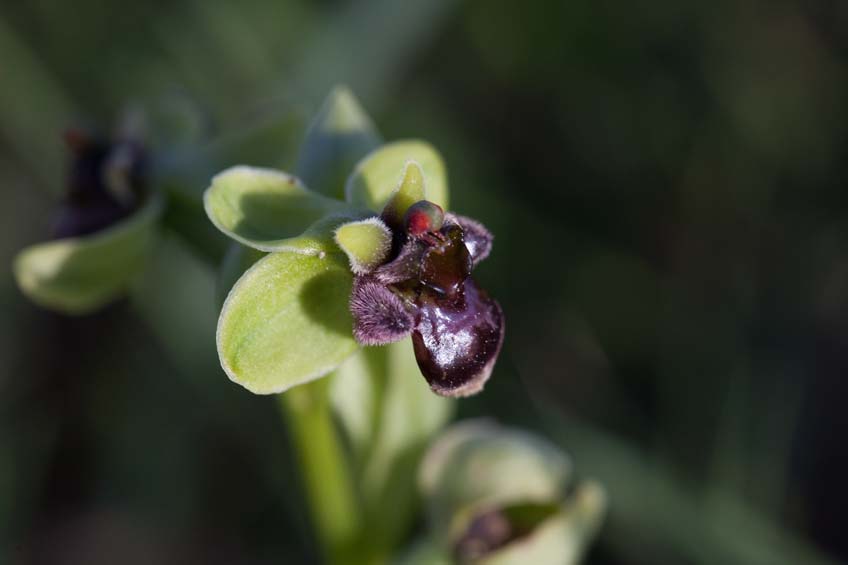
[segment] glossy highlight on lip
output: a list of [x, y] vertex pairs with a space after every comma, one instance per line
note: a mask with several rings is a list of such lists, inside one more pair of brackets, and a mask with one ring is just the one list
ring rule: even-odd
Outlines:
[[431, 388], [442, 395], [465, 396], [480, 391], [491, 373], [503, 340], [503, 314], [500, 306], [483, 291], [472, 278], [468, 276], [463, 283], [462, 291], [452, 298], [440, 296], [428, 289], [422, 292], [418, 301], [419, 310], [412, 336], [416, 360]]

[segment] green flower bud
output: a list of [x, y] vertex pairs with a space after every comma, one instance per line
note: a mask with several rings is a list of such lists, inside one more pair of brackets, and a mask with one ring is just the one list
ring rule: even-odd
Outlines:
[[491, 422], [480, 421], [457, 424], [439, 439], [430, 449], [421, 466], [419, 484], [423, 496], [428, 502], [429, 517], [437, 540], [451, 553], [457, 563], [489, 564], [496, 563], [577, 563], [600, 524], [605, 505], [604, 490], [596, 483], [586, 482], [569, 491], [572, 475], [570, 459], [554, 445], [530, 433], [501, 427]]

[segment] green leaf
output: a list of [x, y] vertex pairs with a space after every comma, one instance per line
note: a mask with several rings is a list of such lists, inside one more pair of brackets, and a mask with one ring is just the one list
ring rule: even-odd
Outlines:
[[134, 277], [143, 267], [147, 254], [151, 251], [155, 237], [157, 220], [163, 207], [161, 198], [156, 194], [140, 209], [131, 216], [110, 227], [90, 235], [57, 240], [34, 245], [22, 250], [15, 259], [13, 269], [19, 287], [32, 300], [42, 306], [68, 314], [86, 314], [113, 301], [124, 293]]
[[[258, 394], [277, 393], [320, 377], [333, 370], [358, 347], [352, 336], [352, 320], [347, 306], [353, 279], [343, 255], [337, 252], [320, 255], [307, 255], [296, 253], [273, 253], [260, 260], [243, 275], [233, 288], [224, 304], [218, 324], [217, 345], [221, 365], [231, 380]], [[314, 246], [319, 249], [327, 243], [315, 242]]]
[[215, 327], [220, 311], [220, 305], [215, 300], [215, 272], [212, 266], [201, 258], [186, 241], [175, 233], [165, 229], [156, 240], [156, 252], [151, 255], [143, 271], [135, 280], [130, 290], [129, 296], [131, 307], [136, 314], [156, 336], [163, 354], [169, 364], [173, 364], [197, 389], [202, 395], [218, 395], [216, 400], [220, 402], [227, 400], [219, 394], [230, 389], [225, 380], [220, 387], [209, 382], [208, 375], [217, 369], [215, 350]]
[[448, 204], [448, 190], [445, 166], [442, 158], [432, 145], [419, 140], [404, 140], [387, 144], [376, 150], [360, 161], [347, 181], [345, 188], [346, 200], [353, 205], [362, 208], [366, 208], [379, 213], [389, 201], [394, 191], [400, 186], [406, 171], [407, 161], [416, 161], [424, 171], [426, 189], [425, 198], [446, 209]]
[[369, 550], [378, 553], [394, 547], [407, 531], [415, 515], [418, 499], [416, 484], [416, 470], [431, 438], [450, 420], [456, 405], [454, 400], [434, 395], [418, 369], [410, 338], [387, 346], [366, 348], [340, 367], [333, 381], [331, 393], [334, 408], [354, 447], [354, 458], [359, 469], [361, 493], [364, 508]]
[[333, 213], [349, 213], [351, 208], [340, 201], [331, 199], [310, 191], [295, 177], [279, 171], [237, 165], [215, 176], [211, 185], [204, 194], [204, 206], [207, 214], [216, 227], [230, 237], [243, 244], [261, 251], [291, 250], [289, 239], [296, 236], [318, 219]]
[[330, 93], [309, 127], [299, 155], [296, 167], [297, 174], [314, 190], [333, 198], [342, 199], [344, 195], [344, 183], [347, 176], [358, 161], [381, 144], [381, 139], [375, 127], [350, 90], [345, 86], [337, 86]]
[[354, 273], [361, 274], [372, 271], [386, 260], [391, 250], [392, 240], [392, 234], [388, 227], [378, 218], [374, 217], [343, 224], [335, 231], [335, 241], [348, 257], [351, 269]]

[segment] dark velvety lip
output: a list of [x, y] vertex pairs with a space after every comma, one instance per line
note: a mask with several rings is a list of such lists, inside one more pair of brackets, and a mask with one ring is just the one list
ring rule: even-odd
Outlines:
[[448, 298], [429, 291], [422, 292], [418, 302], [419, 311], [416, 317], [416, 326], [412, 335], [415, 354], [418, 365], [434, 392], [444, 396], [467, 396], [480, 391], [491, 375], [504, 339], [504, 317], [500, 305], [481, 289], [471, 277], [465, 280], [461, 297]]
[[411, 333], [416, 360], [423, 375], [435, 393], [443, 396], [462, 397], [478, 393], [491, 375], [504, 340], [504, 316], [500, 305], [481, 288], [471, 276], [472, 268], [488, 254], [491, 248], [492, 236], [480, 223], [460, 216], [449, 215], [440, 230], [412, 236], [404, 232], [397, 238], [393, 259], [372, 271], [356, 277], [351, 295], [350, 308], [354, 321], [353, 335], [360, 344], [369, 346], [387, 344], [404, 338]]

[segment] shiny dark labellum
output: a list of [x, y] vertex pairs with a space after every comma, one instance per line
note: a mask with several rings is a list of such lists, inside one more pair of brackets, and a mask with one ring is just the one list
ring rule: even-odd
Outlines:
[[492, 236], [480, 223], [459, 216], [447, 215], [441, 228], [424, 234], [412, 229], [403, 234], [399, 251], [393, 259], [373, 272], [356, 277], [350, 305], [354, 320], [354, 336], [362, 345], [379, 345], [397, 341], [411, 334], [416, 359], [420, 369], [433, 391], [444, 396], [466, 396], [479, 392], [490, 376], [502, 344], [504, 333], [504, 319], [501, 307], [470, 277], [472, 268], [490, 252]]
[[415, 354], [419, 367], [433, 390], [439, 394], [447, 396], [467, 396], [480, 391], [491, 373], [503, 340], [503, 316], [500, 306], [470, 277], [463, 282], [462, 289], [453, 297], [447, 297], [426, 289], [422, 291], [417, 302], [418, 312], [412, 337]]

